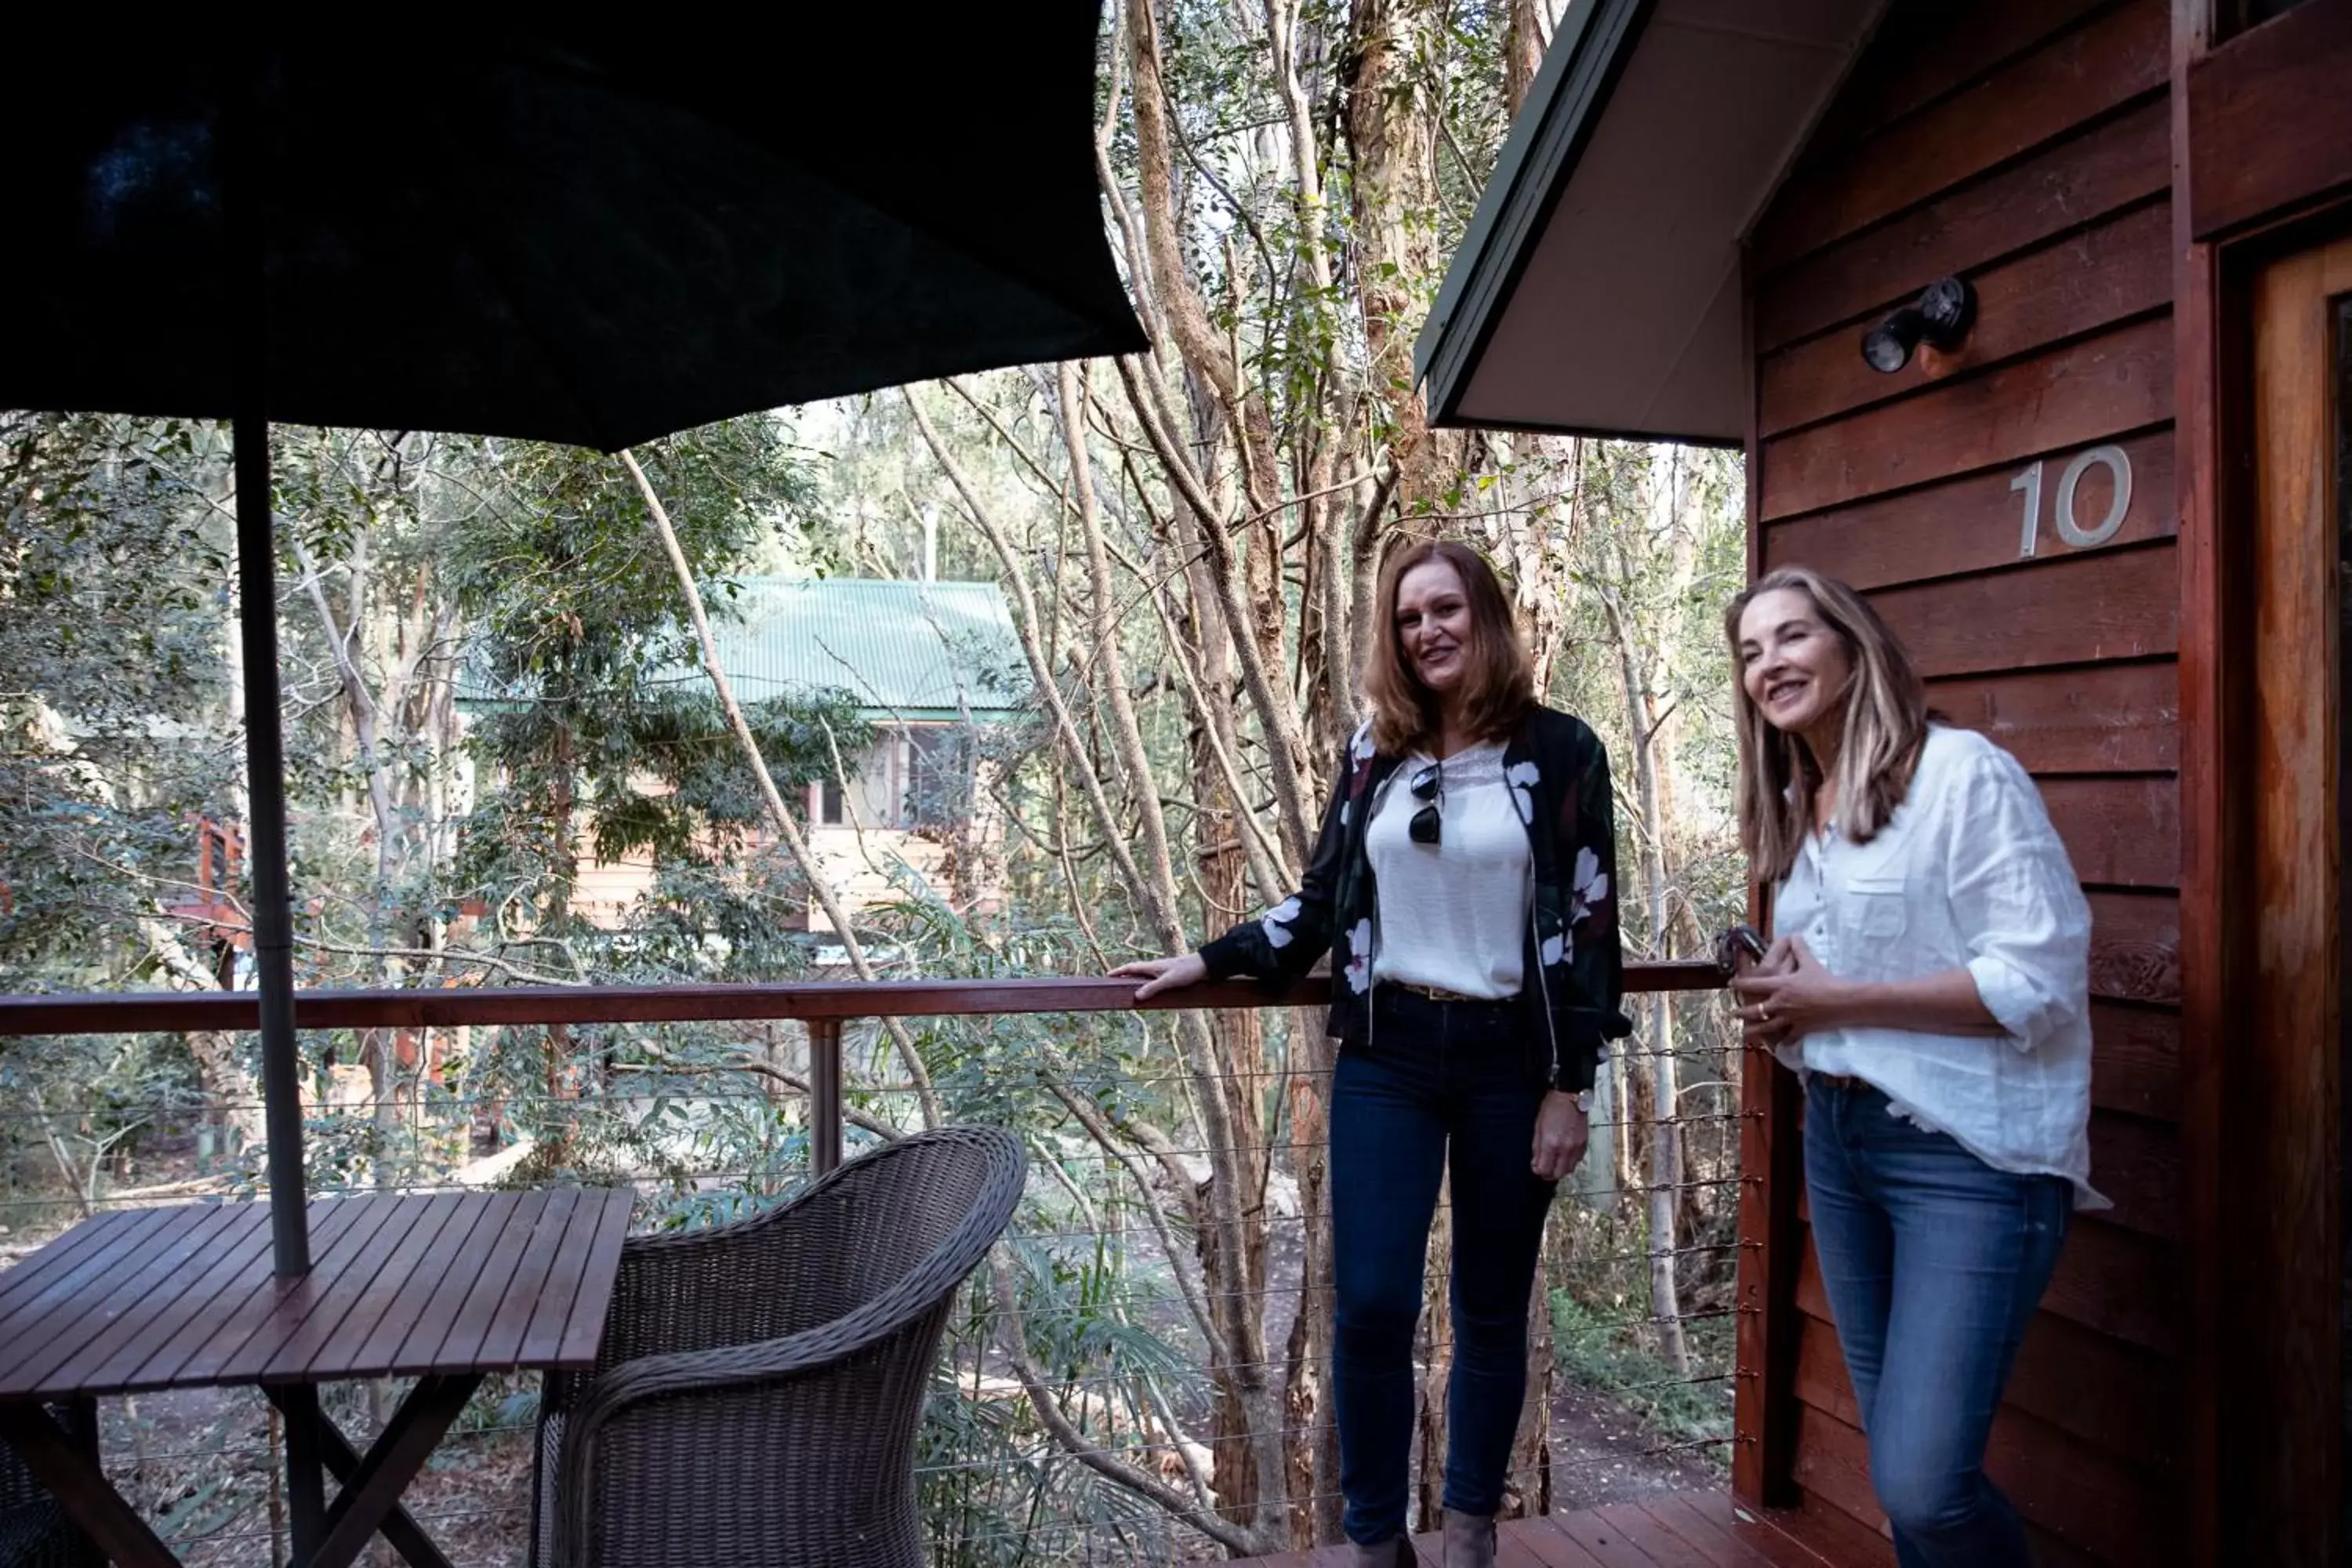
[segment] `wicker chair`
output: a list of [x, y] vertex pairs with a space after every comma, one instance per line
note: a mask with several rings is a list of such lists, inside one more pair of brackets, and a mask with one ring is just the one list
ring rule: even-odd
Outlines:
[[0, 1568], [100, 1568], [103, 1561], [93, 1543], [75, 1526], [11, 1448], [0, 1443]]
[[802, 1568], [912, 1568], [925, 1562], [913, 1481], [914, 1440], [954, 1293], [1010, 1221], [1026, 1174], [1019, 1142], [998, 1129], [952, 1128], [907, 1137], [849, 1161], [793, 1201], [744, 1222], [626, 1243], [598, 1365], [592, 1373], [550, 1376], [541, 1403], [531, 1551], [533, 1568], [753, 1568], [770, 1563]]

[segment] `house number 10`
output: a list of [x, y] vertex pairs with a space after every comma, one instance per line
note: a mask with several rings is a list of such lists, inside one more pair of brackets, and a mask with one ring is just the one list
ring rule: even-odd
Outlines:
[[[2119, 446], [2103, 445], [2084, 451], [2073, 458], [2060, 475], [2054, 507], [2056, 531], [2062, 542], [2079, 549], [2102, 544], [2117, 533], [2126, 517], [2132, 496], [2132, 477], [2128, 457]], [[2078, 482], [2092, 465], [2105, 465], [2113, 481], [2113, 495], [2105, 516], [2094, 527], [2084, 530], [2076, 520], [2074, 503]], [[2010, 489], [2024, 493], [2021, 557], [2036, 555], [2044, 462], [2037, 460], [2012, 479]]]

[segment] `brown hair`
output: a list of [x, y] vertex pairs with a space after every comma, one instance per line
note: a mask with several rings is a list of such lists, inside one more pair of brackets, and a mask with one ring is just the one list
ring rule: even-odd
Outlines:
[[1906, 795], [1931, 720], [1923, 684], [1903, 647], [1867, 602], [1843, 583], [1802, 567], [1786, 567], [1759, 578], [1730, 602], [1724, 625], [1735, 671], [1733, 700], [1738, 754], [1738, 812], [1742, 843], [1758, 880], [1775, 884], [1787, 876], [1813, 819], [1815, 795], [1822, 779], [1816, 761], [1799, 737], [1772, 726], [1748, 695], [1740, 666], [1739, 624], [1746, 608], [1764, 594], [1789, 589], [1806, 595], [1825, 626], [1842, 640], [1852, 664], [1835, 766], [1838, 784], [1834, 826], [1851, 841], [1865, 844], [1883, 829]]
[[1368, 661], [1364, 688], [1372, 710], [1372, 742], [1380, 753], [1399, 756], [1437, 739], [1440, 728], [1439, 703], [1402, 656], [1395, 608], [1402, 581], [1410, 571], [1434, 561], [1451, 565], [1463, 585], [1472, 626], [1460, 699], [1465, 726], [1483, 740], [1500, 739], [1511, 733], [1534, 701], [1532, 662], [1518, 629], [1507, 588], [1490, 563], [1471, 546], [1454, 541], [1420, 541], [1395, 551], [1382, 565], [1378, 597], [1380, 629]]

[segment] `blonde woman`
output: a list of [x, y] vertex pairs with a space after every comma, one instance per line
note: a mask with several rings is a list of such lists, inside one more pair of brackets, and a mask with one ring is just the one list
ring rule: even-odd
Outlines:
[[1295, 980], [1328, 952], [1333, 979], [1329, 1032], [1342, 1043], [1328, 1110], [1336, 1300], [1334, 1383], [1347, 1531], [1360, 1568], [1407, 1568], [1408, 1458], [1415, 1408], [1414, 1342], [1428, 1235], [1443, 1176], [1451, 1171], [1454, 1352], [1448, 1393], [1445, 1543], [1447, 1568], [1491, 1568], [1508, 1459], [1524, 1398], [1528, 1304], [1545, 1217], [1558, 1182], [1576, 1167], [1587, 1144], [1590, 1092], [1605, 1040], [1623, 1035], [1609, 762], [1584, 723], [1533, 700], [1531, 666], [1502, 585], [1482, 557], [1461, 543], [1422, 542], [1386, 563], [1378, 601], [1389, 624], [1366, 672], [1371, 718], [1349, 745], [1300, 890], [1262, 919], [1237, 926], [1192, 955], [1127, 964], [1115, 973], [1145, 978], [1139, 998], [1215, 976]]
[[1758, 879], [1772, 887], [1773, 943], [1756, 969], [1735, 982], [1749, 1041], [1773, 1048], [1805, 1080], [1805, 1158], [1812, 1237], [1869, 1445], [1873, 1481], [1904, 1568], [2029, 1568], [2029, 1549], [2016, 1512], [1981, 1470], [1989, 1428], [2026, 1327], [2050, 1279], [2074, 1208], [2106, 1206], [2089, 1184], [2088, 910], [2034, 785], [2013, 757], [1980, 735], [1936, 721], [1908, 657], [1867, 604], [1843, 584], [1793, 567], [1769, 574], [1733, 602], [1725, 623], [1736, 666], [1741, 832]]

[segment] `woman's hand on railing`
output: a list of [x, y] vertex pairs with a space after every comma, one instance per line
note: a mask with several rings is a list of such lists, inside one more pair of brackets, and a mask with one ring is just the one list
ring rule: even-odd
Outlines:
[[1140, 978], [1146, 982], [1136, 992], [1136, 1000], [1140, 1002], [1161, 993], [1199, 984], [1208, 978], [1205, 964], [1197, 952], [1173, 957], [1136, 961], [1120, 965], [1110, 972], [1113, 977]]

